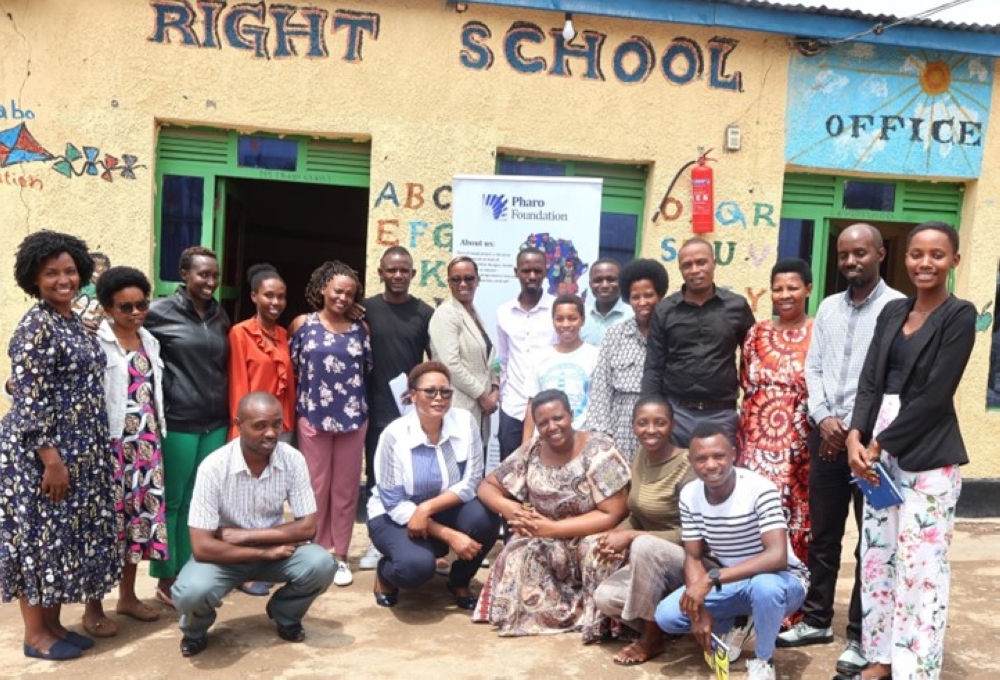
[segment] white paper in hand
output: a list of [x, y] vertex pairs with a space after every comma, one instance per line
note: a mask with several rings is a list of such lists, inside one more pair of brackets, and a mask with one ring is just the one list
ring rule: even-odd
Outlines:
[[404, 398], [408, 393], [408, 381], [406, 373], [400, 373], [398, 376], [389, 381], [389, 386], [400, 414], [405, 415], [414, 409], [412, 403], [404, 403]]

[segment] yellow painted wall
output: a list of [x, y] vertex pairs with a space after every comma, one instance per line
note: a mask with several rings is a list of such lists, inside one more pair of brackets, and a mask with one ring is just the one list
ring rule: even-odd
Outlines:
[[[451, 221], [450, 211], [436, 208], [430, 194], [457, 174], [492, 174], [498, 153], [648, 165], [650, 171], [640, 247], [644, 256], [662, 258], [664, 240], [690, 237], [689, 181], [684, 175], [672, 194], [684, 204], [684, 215], [673, 221], [650, 219], [676, 170], [695, 157], [699, 146], [716, 148], [716, 202], [735, 201], [749, 225], [720, 228], [711, 238], [735, 243], [732, 263], [717, 270], [717, 281], [749, 297], [759, 315], [768, 313], [767, 274], [775, 254], [784, 165], [784, 117], [789, 53], [785, 37], [711, 28], [576, 16], [576, 30], [604, 33], [603, 82], [584, 79], [580, 60], [571, 60], [572, 77], [517, 73], [503, 57], [503, 36], [515, 21], [531, 21], [548, 30], [562, 28], [562, 14], [475, 6], [459, 15], [439, 0], [392, 0], [375, 4], [356, 0], [297, 2], [329, 11], [325, 29], [328, 58], [306, 58], [304, 41], [296, 41], [301, 57], [259, 59], [225, 44], [218, 50], [182, 46], [177, 31], [169, 33], [172, 44], [153, 43], [154, 9], [146, 0], [54, 0], [44, 3], [10, 0], [4, 4], [12, 19], [0, 21], [0, 105], [33, 112], [26, 124], [37, 141], [56, 156], [69, 144], [95, 146], [104, 154], [138, 156], [136, 179], [63, 176], [52, 169], [53, 160], [0, 168], [0, 272], [11, 272], [15, 246], [30, 231], [51, 227], [83, 235], [92, 247], [108, 253], [115, 264], [132, 264], [152, 273], [154, 164], [158, 124], [179, 124], [371, 140], [368, 289], [378, 289], [375, 271], [378, 254], [393, 239], [410, 248], [409, 222], [419, 219], [431, 226], [410, 250], [433, 274], [415, 292], [428, 300], [448, 294], [434, 264], [450, 254], [433, 236], [434, 226]], [[990, 229], [999, 219], [1000, 169], [986, 161], [982, 182], [969, 188], [962, 233], [973, 240], [956, 291], [980, 304], [991, 298], [1000, 243]], [[658, 59], [678, 35], [698, 42], [705, 54], [704, 76], [686, 85], [669, 84], [657, 66], [645, 82], [627, 85], [616, 80], [612, 68], [613, 49], [635, 34], [646, 37]], [[983, 334], [961, 395], [962, 418], [975, 461], [966, 473], [975, 477], [1000, 477], [1000, 465], [987, 444], [1000, 434], [1000, 415], [984, 415], [982, 394], [990, 343]], [[330, 29], [337, 9], [379, 14], [379, 36], [364, 35], [361, 59], [354, 63], [344, 60], [348, 31]], [[489, 26], [494, 62], [487, 70], [468, 69], [460, 64], [462, 26], [473, 20]], [[713, 88], [709, 83], [708, 42], [717, 35], [738, 41], [727, 61], [727, 74], [741, 73], [742, 93]], [[0, 336], [6, 338], [30, 302], [9, 280], [0, 295]], [[725, 126], [736, 122], [743, 132], [743, 149], [735, 154], [721, 152]], [[522, 47], [525, 57], [543, 56], [551, 67], [554, 40], [547, 36], [542, 44]], [[374, 204], [386, 182], [392, 182], [403, 205]], [[423, 186], [423, 205], [406, 208], [407, 183]], [[1000, 156], [999, 136], [989, 131], [986, 157]], [[379, 223], [398, 219], [401, 229], [384, 231], [379, 244]], [[674, 290], [680, 281], [675, 262], [667, 264]], [[18, 177], [35, 178], [35, 186], [18, 187]], [[273, 52], [273, 20], [268, 17], [269, 45]], [[0, 130], [22, 121], [0, 119]]]

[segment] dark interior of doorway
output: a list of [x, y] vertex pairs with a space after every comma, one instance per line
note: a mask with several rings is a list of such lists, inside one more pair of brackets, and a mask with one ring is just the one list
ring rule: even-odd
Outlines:
[[[882, 235], [886, 250], [886, 256], [880, 267], [880, 275], [892, 287], [908, 296], [915, 294], [915, 288], [909, 278], [905, 266], [906, 237], [913, 225], [906, 223], [872, 221], [868, 223], [876, 227]], [[836, 243], [839, 235], [843, 229], [857, 222], [856, 220], [833, 219], [830, 224], [827, 275], [825, 290], [826, 295], [845, 290], [847, 286], [846, 281], [839, 272]]]
[[234, 286], [239, 292], [236, 297], [223, 301], [234, 323], [251, 317], [255, 312], [246, 278], [246, 269], [257, 263], [266, 262], [275, 266], [286, 282], [288, 290], [288, 304], [280, 323], [286, 325], [299, 314], [312, 311], [305, 299], [305, 289], [312, 271], [326, 260], [340, 260], [357, 270], [361, 282], [365, 280], [368, 198], [368, 189], [305, 183], [226, 178], [226, 241], [224, 259], [224, 286]]

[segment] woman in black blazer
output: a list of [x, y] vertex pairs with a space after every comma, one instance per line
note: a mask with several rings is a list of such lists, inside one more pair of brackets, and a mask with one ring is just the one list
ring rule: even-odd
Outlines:
[[902, 494], [902, 503], [880, 511], [865, 503], [862, 538], [862, 606], [865, 612], [862, 643], [869, 665], [860, 676], [863, 680], [901, 678], [939, 678], [947, 618], [950, 571], [947, 555], [961, 482], [959, 467], [969, 461], [954, 408], [954, 396], [974, 345], [976, 311], [972, 304], [951, 295], [947, 288], [949, 273], [959, 264], [959, 239], [956, 229], [939, 221], [916, 225], [907, 238], [906, 269], [917, 290], [916, 297], [892, 301], [882, 310], [860, 379], [847, 445], [849, 465], [857, 477], [878, 481], [871, 464], [879, 460]]

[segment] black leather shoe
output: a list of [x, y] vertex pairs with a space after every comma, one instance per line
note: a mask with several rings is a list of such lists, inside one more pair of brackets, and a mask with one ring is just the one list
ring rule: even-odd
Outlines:
[[208, 644], [207, 636], [196, 638], [184, 636], [180, 643], [180, 650], [183, 657], [192, 657], [202, 652], [207, 648]]
[[376, 572], [373, 589], [373, 593], [376, 604], [381, 607], [391, 608], [398, 604], [398, 588], [393, 590], [383, 589], [387, 586], [379, 579]]
[[[300, 642], [304, 641], [306, 636], [303, 628], [300, 623], [296, 623], [287, 625], [283, 625], [275, 621], [277, 628], [277, 635], [284, 640], [291, 642]], [[269, 618], [274, 619], [271, 609], [271, 602], [269, 601], [265, 609]]]
[[306, 637], [303, 627], [300, 623], [287, 625], [277, 624], [277, 633], [280, 638], [289, 642], [295, 642], [295, 643], [304, 641]]
[[460, 595], [456, 594], [456, 587], [450, 583], [446, 583], [447, 590], [453, 595], [456, 606], [460, 609], [470, 611], [474, 610], [477, 604], [478, 598], [472, 595]]

